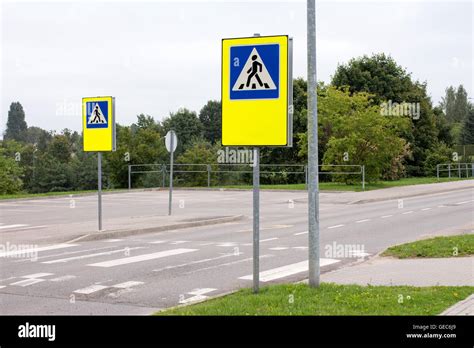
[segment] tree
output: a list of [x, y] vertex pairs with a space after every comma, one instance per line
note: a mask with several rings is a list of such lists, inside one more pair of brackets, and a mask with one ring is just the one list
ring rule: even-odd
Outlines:
[[351, 59], [347, 65], [338, 65], [332, 80], [332, 85], [339, 87], [348, 86], [351, 93], [358, 92], [366, 92], [373, 95], [375, 104], [380, 104], [380, 102], [390, 100], [398, 103], [406, 101], [406, 94], [410, 89], [412, 84], [410, 74], [403, 68], [396, 63], [394, 59], [382, 53], [380, 54], [375, 54], [370, 57], [366, 56]]
[[199, 119], [203, 127], [203, 137], [212, 144], [214, 144], [221, 141], [221, 137], [222, 126], [221, 121], [222, 107], [220, 101], [215, 101], [211, 100], [199, 111]]
[[[176, 163], [181, 164], [202, 164], [204, 166], [180, 166], [180, 170], [189, 171], [206, 171], [207, 167], [204, 164], [212, 164], [216, 162], [217, 152], [220, 147], [219, 144], [212, 145], [210, 142], [202, 138], [195, 138], [187, 149], [176, 159]], [[179, 184], [180, 182], [188, 186], [207, 186], [208, 174], [204, 172], [202, 173], [182, 173], [176, 174], [176, 180]], [[213, 184], [217, 183], [218, 177], [212, 175], [211, 180]], [[216, 164], [211, 167], [216, 168]]]
[[0, 194], [12, 194], [17, 193], [21, 190], [23, 183], [21, 179], [22, 175], [22, 170], [17, 161], [15, 161], [14, 157], [7, 156], [4, 149], [0, 147]]
[[456, 96], [456, 92], [453, 86], [449, 86], [445, 91], [445, 97], [442, 98], [441, 105], [445, 113], [446, 117], [449, 122], [455, 122], [455, 112], [454, 114]]
[[4, 138], [6, 140], [26, 141], [27, 135], [27, 124], [25, 120], [25, 114], [22, 105], [18, 102], [14, 102], [10, 104], [10, 109], [8, 115], [7, 126]]
[[188, 109], [182, 108], [175, 113], [171, 113], [169, 117], [163, 120], [162, 124], [165, 134], [172, 129], [176, 132], [178, 139], [178, 146], [176, 150], [177, 155], [183, 153], [189, 146], [195, 138], [199, 138], [202, 133], [203, 127], [200, 121], [195, 112], [189, 111]]
[[[334, 164], [355, 165], [366, 165], [366, 176], [368, 181], [375, 181], [385, 177], [398, 178], [404, 174], [403, 160], [410, 154], [406, 147], [406, 142], [401, 136], [409, 126], [408, 118], [396, 117], [391, 118], [381, 115], [378, 107], [371, 104], [371, 96], [366, 93], [350, 93], [349, 89], [342, 90], [331, 87], [320, 85], [318, 91], [318, 108], [319, 122], [318, 126], [319, 138], [319, 146], [322, 153], [323, 170], [335, 169], [329, 166]], [[307, 156], [307, 147], [306, 132], [301, 137], [300, 144], [300, 155]], [[347, 181], [350, 176], [334, 176], [335, 180]]]
[[462, 143], [467, 145], [468, 144], [474, 144], [474, 107], [472, 106], [471, 106], [467, 116], [464, 121], [463, 125], [462, 134]]
[[469, 111], [469, 106], [467, 97], [467, 93], [463, 86], [464, 85], [459, 85], [457, 90], [456, 92], [455, 101], [453, 109], [453, 118], [454, 122], [460, 122], [462, 123], [465, 119], [466, 118]]
[[364, 56], [360, 58], [353, 59], [346, 65], [338, 66], [333, 79], [333, 84], [338, 87], [348, 86], [350, 92], [366, 92], [374, 94], [372, 104], [382, 106], [381, 102], [404, 103], [415, 103], [419, 108], [419, 115], [409, 115], [412, 124], [404, 132], [402, 136], [409, 145], [412, 156], [407, 159], [407, 175], [423, 175], [423, 165], [428, 151], [438, 146], [438, 132], [430, 99], [426, 91], [426, 83], [421, 83], [417, 81], [412, 81], [411, 76], [389, 56], [382, 54], [377, 54], [370, 57]]

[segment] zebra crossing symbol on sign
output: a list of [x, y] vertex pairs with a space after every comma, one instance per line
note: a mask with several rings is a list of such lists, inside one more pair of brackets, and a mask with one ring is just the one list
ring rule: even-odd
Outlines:
[[253, 49], [239, 76], [232, 89], [233, 91], [240, 90], [275, 90], [276, 87], [269, 73], [256, 48]]
[[230, 74], [230, 99], [245, 99], [274, 99], [279, 98], [279, 60], [280, 48], [278, 44], [261, 44], [259, 45], [252, 45], [234, 46], [230, 48], [231, 61]]
[[[106, 102], [93, 102], [91, 103], [87, 103], [87, 128], [108, 128], [108, 110]], [[102, 104], [102, 108], [101, 105], [99, 105]]]

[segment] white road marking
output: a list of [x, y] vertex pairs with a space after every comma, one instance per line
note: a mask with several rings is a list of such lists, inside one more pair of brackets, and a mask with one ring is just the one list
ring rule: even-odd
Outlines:
[[110, 255], [116, 253], [122, 253], [133, 250], [139, 249], [143, 249], [145, 247], [135, 247], [131, 248], [127, 248], [116, 250], [105, 252], [96, 253], [83, 255], [72, 257], [65, 258], [42, 262], [42, 263], [47, 264], [62, 263], [70, 261], [83, 259], [90, 258], [98, 256], [106, 255]]
[[218, 289], [210, 288], [204, 288], [200, 289], [196, 289], [188, 293], [188, 294], [193, 295], [195, 295], [187, 299], [180, 300], [179, 303], [181, 304], [185, 304], [194, 302], [206, 299], [209, 297], [204, 295], [205, 294], [216, 290]]
[[74, 279], [77, 277], [73, 275], [64, 275], [66, 276], [61, 276], [56, 278], [50, 279], [49, 280], [49, 281], [56, 282], [60, 282], [69, 280]]
[[308, 234], [308, 231], [305, 231], [301, 232], [295, 233], [292, 235], [298, 236], [296, 235], [301, 235]]
[[109, 288], [108, 286], [98, 285], [99, 284], [95, 284], [88, 287], [72, 291], [74, 292], [72, 293], [87, 295], [91, 294], [95, 292]]
[[[269, 227], [261, 227], [260, 230], [265, 230], [280, 229], [293, 227], [293, 225], [273, 225]], [[251, 232], [254, 230], [250, 229], [246, 229], [242, 230], [238, 230], [237, 232]]]
[[298, 246], [296, 247], [292, 247], [292, 249], [303, 250], [305, 250], [309, 248], [306, 246]]
[[170, 244], [176, 245], [190, 242], [188, 241], [172, 241], [174, 242], [170, 242]]
[[162, 244], [168, 242], [164, 240], [159, 240], [155, 241], [149, 242], [149, 244]]
[[218, 289], [212, 288], [198, 288], [192, 291], [188, 292], [188, 294], [195, 295], [203, 295], [210, 292], [217, 290]]
[[[286, 277], [303, 272], [308, 271], [308, 261], [304, 261], [268, 270], [260, 273], [260, 281], [266, 282]], [[340, 262], [340, 260], [333, 259], [321, 258], [320, 261], [320, 266], [326, 266], [335, 263]], [[239, 279], [252, 280], [254, 275], [248, 275], [239, 278]]]
[[280, 239], [276, 237], [273, 238], [271, 238], [260, 240], [260, 244], [261, 243], [265, 242]]
[[290, 249], [287, 247], [275, 247], [273, 248], [269, 248], [269, 250], [273, 250], [277, 251]]
[[59, 249], [73, 247], [79, 245], [77, 244], [55, 244], [57, 245], [53, 245], [45, 247], [32, 248], [19, 250], [12, 251], [0, 252], [0, 257], [7, 257], [15, 255], [28, 254], [30, 254], [35, 253], [43, 251]]
[[340, 225], [336, 225], [328, 227], [328, 229], [332, 229], [342, 227], [345, 225], [343, 224], [338, 224]]
[[123, 241], [123, 239], [106, 239], [108, 240], [104, 240], [104, 242], [110, 243]]
[[199, 246], [206, 246], [214, 244], [214, 242], [207, 242], [199, 244]]
[[468, 201], [464, 201], [456, 203], [458, 205], [469, 203], [472, 201], [470, 200]]
[[180, 249], [175, 249], [148, 254], [141, 255], [130, 257], [123, 258], [102, 262], [87, 265], [89, 266], [100, 267], [111, 267], [133, 263], [156, 259], [186, 253], [197, 251], [199, 249], [186, 249], [182, 248]]
[[244, 253], [233, 254], [235, 253], [226, 253], [228, 254], [221, 255], [217, 257], [198, 260], [192, 261], [187, 263], [176, 265], [167, 266], [159, 269], [153, 270], [155, 272], [160, 272], [164, 270], [166, 270], [183, 267], [195, 264], [203, 263], [229, 257], [238, 256]]
[[29, 275], [21, 276], [21, 278], [29, 278], [27, 279], [36, 278], [40, 278], [48, 276], [53, 275], [53, 273], [37, 273]]
[[436, 206], [439, 208], [443, 208], [447, 206], [444, 205], [443, 205]]
[[414, 212], [412, 211], [406, 211], [408, 212], [403, 212], [402, 215], [410, 214]]
[[232, 242], [229, 242], [225, 243], [221, 243], [216, 246], [223, 247], [232, 247], [236, 246], [236, 243]]
[[[225, 266], [229, 266], [241, 263], [253, 261], [253, 258], [244, 258], [246, 259], [242, 259], [225, 263], [215, 265], [202, 268], [194, 270], [190, 272], [185, 273], [186, 275], [189, 274], [195, 274], [196, 272], [205, 271], [218, 268]], [[275, 256], [270, 254], [260, 255], [259, 259], [269, 258]]]
[[431, 210], [433, 208], [422, 208], [424, 209], [420, 209], [423, 211]]
[[111, 287], [115, 288], [126, 289], [131, 287], [140, 285], [144, 284], [143, 282], [135, 281], [127, 281], [129, 282], [119, 283], [121, 284], [112, 285]]
[[41, 282], [45, 281], [45, 279], [40, 279], [30, 278], [32, 279], [27, 279], [13, 283], [12, 283], [9, 285], [15, 286], [19, 286], [24, 287], [35, 284]]
[[5, 286], [0, 286], [0, 289], [7, 287]]
[[21, 224], [15, 224], [11, 225], [8, 225], [0, 226], [0, 229], [8, 229], [10, 228], [25, 227], [29, 225]]
[[350, 251], [350, 254], [355, 257], [363, 257], [368, 256], [371, 254], [358, 250], [354, 250], [356, 251]]
[[369, 219], [362, 219], [364, 220], [359, 220], [355, 222], [357, 223], [361, 223], [366, 222], [371, 220]]
[[388, 218], [394, 216], [392, 215], [383, 215], [385, 216], [381, 216], [381, 218]]

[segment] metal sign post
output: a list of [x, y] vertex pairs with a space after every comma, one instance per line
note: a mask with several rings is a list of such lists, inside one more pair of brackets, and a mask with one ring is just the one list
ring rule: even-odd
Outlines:
[[101, 231], [102, 229], [102, 153], [98, 151], [98, 230]]
[[222, 40], [222, 83], [221, 87], [222, 111], [222, 146], [241, 146], [253, 148], [253, 290], [256, 294], [259, 290], [259, 176], [260, 146], [283, 147], [292, 147], [292, 116], [293, 112], [292, 79], [292, 39], [286, 35], [266, 36], [255, 35], [251, 37], [235, 38]]
[[257, 147], [255, 147], [253, 157], [253, 289], [254, 293], [258, 293], [259, 289], [259, 238], [260, 240], [259, 231], [259, 174], [260, 176], [259, 169], [260, 149]]
[[[83, 109], [82, 121], [83, 123], [83, 148], [84, 152], [97, 152], [98, 162], [98, 230], [102, 232], [102, 152], [106, 152], [115, 151], [116, 147], [116, 133], [115, 110], [115, 98], [110, 96], [102, 97], [88, 97], [82, 99]], [[129, 183], [130, 181], [130, 166], [129, 168]]]
[[319, 184], [318, 161], [318, 129], [317, 106], [316, 45], [316, 30], [315, 7], [315, 0], [307, 0], [307, 39], [308, 89], [308, 166], [309, 173], [308, 192], [308, 211], [309, 237], [308, 241], [309, 259], [309, 285], [312, 287], [318, 287], [320, 282], [320, 257], [319, 250], [320, 246], [319, 215]]
[[169, 186], [169, 210], [168, 215], [172, 215], [172, 202], [173, 180], [173, 168], [174, 156], [174, 152], [176, 149], [178, 142], [178, 140], [176, 134], [173, 130], [171, 130], [166, 134], [165, 141], [165, 145], [167, 149], [170, 153], [170, 179]]

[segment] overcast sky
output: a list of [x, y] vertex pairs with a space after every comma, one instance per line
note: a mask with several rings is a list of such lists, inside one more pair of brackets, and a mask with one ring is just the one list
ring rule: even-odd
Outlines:
[[[82, 127], [80, 105], [82, 96], [111, 95], [116, 97], [116, 116], [119, 123], [128, 125], [135, 121], [137, 114], [146, 113], [159, 121], [182, 106], [197, 111], [209, 100], [220, 98], [220, 51], [222, 38], [249, 36], [256, 32], [262, 35], [287, 34], [294, 38], [294, 76], [306, 77], [306, 1], [289, 2], [167, 1], [110, 1], [104, 2], [74, 1], [1, 1], [1, 118], [0, 133], [4, 132], [10, 102], [19, 101], [24, 106], [28, 125], [57, 130], [67, 128], [80, 131]], [[463, 84], [471, 97], [473, 93], [473, 1], [396, 1], [392, 2], [372, 1], [317, 1], [317, 48], [318, 80], [329, 82], [338, 64], [347, 62], [352, 57], [381, 52], [389, 54], [416, 79], [428, 82], [428, 90], [435, 104], [439, 102], [447, 86]]]

